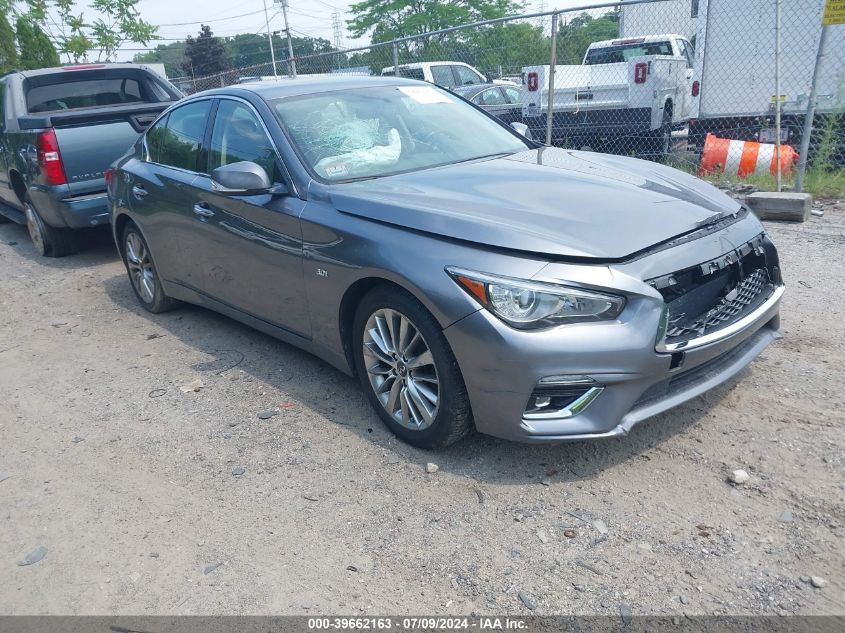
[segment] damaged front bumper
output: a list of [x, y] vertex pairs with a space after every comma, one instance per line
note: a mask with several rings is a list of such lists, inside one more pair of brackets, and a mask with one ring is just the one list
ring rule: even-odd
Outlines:
[[[778, 337], [780, 304], [784, 290], [778, 276], [769, 293], [727, 325], [692, 338], [678, 325], [675, 339], [666, 336], [667, 298], [645, 280], [723, 257], [726, 243], [739, 251], [760, 235], [760, 224], [751, 219], [713, 236], [628, 264], [602, 267], [552, 263], [536, 277], [545, 281], [567, 281], [625, 292], [629, 303], [616, 321], [567, 325], [543, 331], [520, 331], [510, 328], [484, 309], [450, 326], [444, 331], [463, 371], [478, 431], [512, 440], [533, 442], [593, 439], [626, 435], [636, 424], [698, 396], [735, 377]], [[776, 251], [768, 265], [776, 268]], [[676, 312], [675, 323], [682, 321]]]

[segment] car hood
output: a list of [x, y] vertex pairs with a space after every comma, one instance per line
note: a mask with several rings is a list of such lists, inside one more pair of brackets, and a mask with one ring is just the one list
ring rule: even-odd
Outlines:
[[688, 174], [654, 163], [625, 157], [544, 147], [498, 158], [459, 164], [410, 173], [331, 186], [331, 199], [338, 211], [406, 228], [485, 245], [559, 257], [619, 260], [740, 210], [739, 203], [712, 186]]

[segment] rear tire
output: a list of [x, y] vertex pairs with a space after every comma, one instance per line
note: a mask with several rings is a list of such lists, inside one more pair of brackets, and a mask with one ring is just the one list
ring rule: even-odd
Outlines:
[[355, 313], [352, 344], [357, 374], [368, 399], [386, 425], [397, 437], [418, 448], [429, 449], [447, 446], [458, 441], [472, 430], [473, 422], [468, 396], [458, 364], [438, 322], [418, 300], [401, 289], [385, 286], [374, 289], [363, 298]]
[[179, 302], [169, 297], [165, 294], [147, 242], [136, 225], [130, 221], [124, 229], [121, 245], [121, 254], [134, 292], [140, 303], [147, 311], [156, 314], [168, 311], [178, 306]]
[[27, 228], [33, 244], [40, 255], [47, 257], [62, 257], [77, 252], [79, 247], [76, 233], [71, 229], [52, 227], [45, 223], [31, 201], [27, 199], [24, 206]]

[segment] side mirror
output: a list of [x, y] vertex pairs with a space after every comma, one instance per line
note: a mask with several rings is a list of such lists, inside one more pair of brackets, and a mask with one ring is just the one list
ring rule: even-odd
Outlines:
[[269, 193], [278, 193], [265, 170], [255, 162], [241, 161], [216, 168], [211, 172], [212, 187], [215, 192], [225, 195], [255, 195]]
[[517, 132], [529, 140], [533, 140], [529, 129], [527, 125], [521, 122], [512, 122], [511, 127]]

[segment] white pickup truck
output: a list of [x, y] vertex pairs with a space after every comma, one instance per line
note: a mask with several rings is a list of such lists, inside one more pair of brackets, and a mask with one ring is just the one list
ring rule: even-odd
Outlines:
[[[688, 119], [693, 87], [693, 50], [688, 40], [680, 35], [666, 34], [595, 42], [588, 47], [582, 65], [559, 65], [555, 67], [553, 98], [552, 139], [554, 144], [581, 147], [585, 146], [615, 153], [635, 153], [640, 156], [661, 158], [670, 152], [672, 130], [684, 124]], [[546, 135], [550, 65], [523, 67], [526, 89], [523, 104], [523, 120], [535, 138], [543, 139]]]

